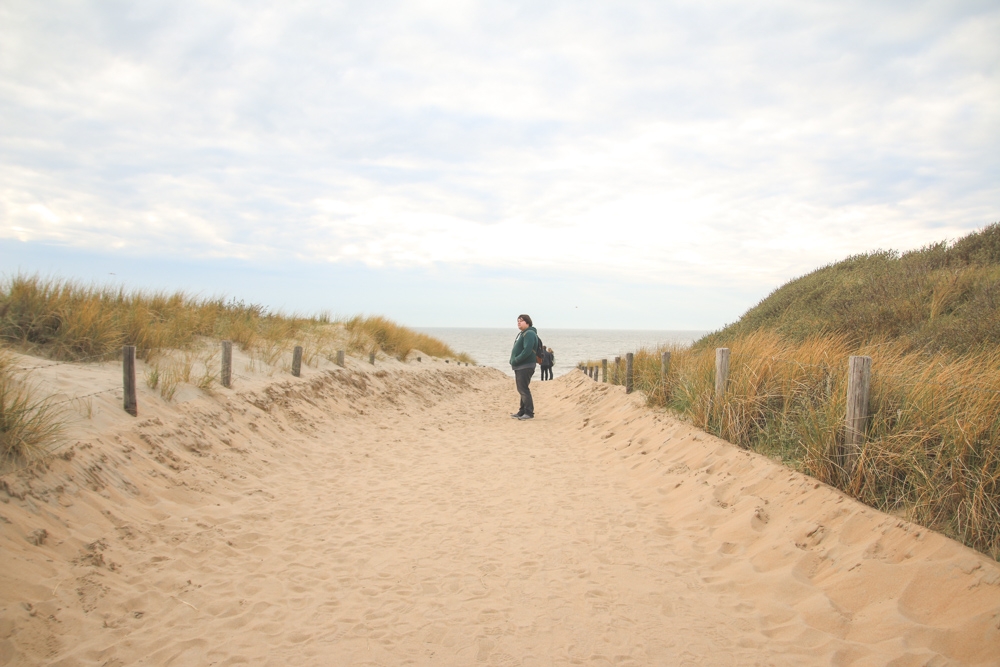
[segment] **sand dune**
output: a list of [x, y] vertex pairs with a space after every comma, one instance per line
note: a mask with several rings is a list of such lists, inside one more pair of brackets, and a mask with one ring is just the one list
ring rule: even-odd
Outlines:
[[[301, 377], [244, 373], [233, 390], [183, 390], [167, 403], [142, 386], [139, 418], [126, 416], [114, 391], [69, 403], [79, 416], [49, 470], [0, 477], [0, 665], [94, 665], [996, 665], [1000, 660], [1000, 568], [996, 562], [935, 533], [860, 505], [826, 486], [642, 406], [640, 399], [576, 373], [534, 385], [538, 417], [531, 423], [508, 418], [517, 401], [512, 381], [499, 371], [426, 362], [349, 362], [347, 368], [307, 368]], [[68, 398], [115, 386], [120, 366], [40, 368], [35, 375], [43, 386]]]

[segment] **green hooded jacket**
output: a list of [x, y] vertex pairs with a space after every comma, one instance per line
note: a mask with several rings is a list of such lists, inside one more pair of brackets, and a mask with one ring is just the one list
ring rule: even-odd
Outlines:
[[538, 339], [536, 329], [532, 326], [520, 332], [515, 340], [510, 359], [510, 363], [513, 369], [524, 367], [533, 366], [536, 364], [535, 348], [536, 348]]

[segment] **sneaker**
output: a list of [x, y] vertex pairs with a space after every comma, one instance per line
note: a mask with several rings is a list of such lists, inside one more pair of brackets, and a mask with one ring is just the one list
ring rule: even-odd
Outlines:
[[522, 416], [522, 414], [520, 413], [512, 413], [510, 416], [515, 419], [520, 419]]
[[521, 415], [517, 417], [520, 420], [529, 420], [533, 419], [533, 415]]

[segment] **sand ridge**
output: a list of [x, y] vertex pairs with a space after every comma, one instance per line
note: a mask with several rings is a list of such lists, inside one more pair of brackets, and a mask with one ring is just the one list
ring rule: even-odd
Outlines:
[[[534, 385], [538, 417], [530, 423], [509, 419], [517, 398], [511, 379], [496, 370], [425, 361], [419, 364], [381, 360], [376, 367], [350, 359], [347, 368], [308, 368], [299, 379], [280, 374], [243, 376], [234, 390], [188, 391], [168, 403], [145, 391], [138, 420], [118, 413], [115, 395], [100, 396], [70, 432], [71, 443], [47, 470], [0, 477], [0, 664], [105, 665], [575, 665], [989, 665], [1000, 655], [1000, 569], [996, 562], [928, 530], [863, 506], [824, 485], [643, 406], [641, 398], [575, 373]], [[119, 372], [112, 366], [54, 369], [40, 380], [72, 396]]]

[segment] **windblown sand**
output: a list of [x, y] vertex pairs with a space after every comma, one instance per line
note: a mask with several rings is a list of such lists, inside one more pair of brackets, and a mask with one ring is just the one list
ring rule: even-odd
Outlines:
[[[538, 413], [533, 422], [511, 420], [517, 401], [513, 380], [493, 369], [422, 363], [348, 361], [347, 368], [305, 368], [302, 376], [243, 374], [232, 389], [182, 389], [169, 403], [142, 385], [137, 419], [120, 411], [120, 391], [68, 403], [77, 414], [66, 443], [46, 470], [0, 477], [0, 664], [5, 665], [825, 665], [1000, 665], [1000, 567], [992, 560], [933, 532], [860, 505], [826, 486], [642, 405], [642, 399], [575, 373], [533, 386]], [[33, 377], [57, 397], [81, 396], [120, 383], [120, 365], [40, 368]]]

